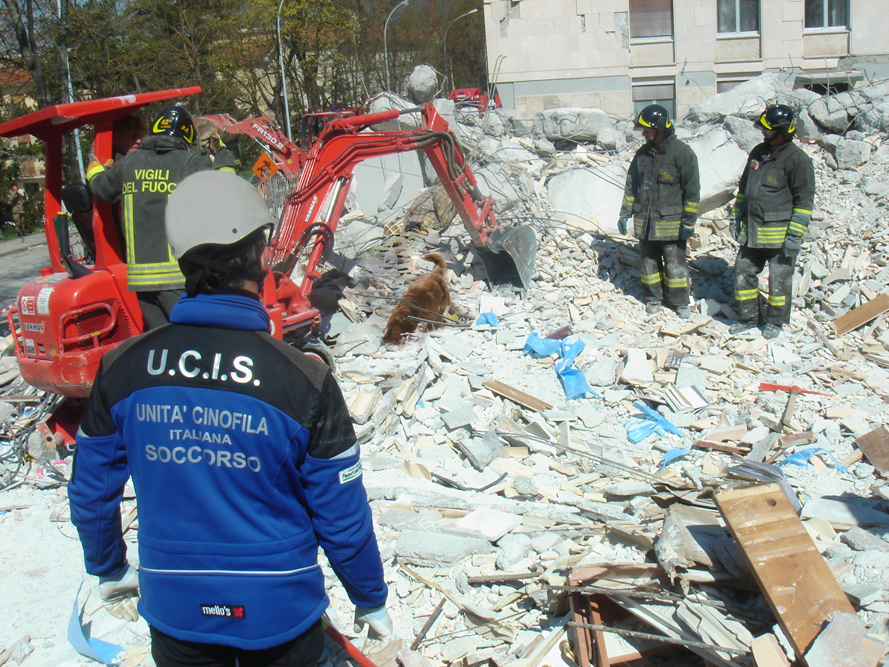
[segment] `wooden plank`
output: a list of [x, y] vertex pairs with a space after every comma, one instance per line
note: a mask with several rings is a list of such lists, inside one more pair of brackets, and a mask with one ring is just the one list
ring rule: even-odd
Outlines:
[[739, 545], [766, 599], [799, 658], [803, 657], [825, 623], [841, 612], [854, 613], [854, 609], [778, 484], [765, 484], [721, 491], [714, 496], [717, 506]]
[[751, 651], [754, 657], [756, 667], [790, 667], [790, 663], [774, 634], [768, 633], [755, 638], [751, 645]]
[[889, 294], [884, 293], [837, 318], [833, 322], [837, 335], [842, 335], [863, 325], [889, 310]]
[[553, 406], [533, 396], [508, 385], [498, 380], [490, 379], [483, 382], [483, 386], [491, 391], [512, 401], [523, 407], [540, 412], [551, 409]]
[[885, 426], [881, 426], [873, 430], [860, 436], [856, 439], [856, 443], [860, 449], [872, 464], [883, 474], [889, 474], [889, 431]]

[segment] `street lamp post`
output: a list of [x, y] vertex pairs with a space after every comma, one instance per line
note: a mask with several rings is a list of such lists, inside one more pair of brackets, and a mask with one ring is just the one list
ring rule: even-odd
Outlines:
[[407, 4], [409, 0], [401, 0], [390, 12], [384, 25], [384, 54], [386, 74], [386, 92], [390, 91], [389, 67], [387, 41], [387, 30], [389, 21], [396, 10], [400, 7]]
[[286, 77], [284, 68], [283, 53], [281, 37], [281, 30], [280, 15], [284, 0], [280, 0], [278, 7], [276, 24], [277, 30], [277, 36], [279, 56], [279, 64], [281, 72], [282, 82], [282, 92], [284, 107], [284, 113], [286, 133], [287, 137], [292, 140], [287, 90], [286, 83]]
[[455, 18], [448, 26], [446, 30], [443, 42], [443, 47], [446, 67], [450, 75], [450, 88], [453, 89], [453, 84], [452, 69], [451, 69], [447, 54], [447, 39], [450, 29], [456, 21], [466, 16], [476, 13], [479, 9], [475, 8]]

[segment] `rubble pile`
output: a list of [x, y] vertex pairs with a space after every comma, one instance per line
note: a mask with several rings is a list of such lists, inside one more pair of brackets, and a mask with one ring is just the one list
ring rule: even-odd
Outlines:
[[[385, 226], [355, 210], [340, 223], [330, 274], [318, 290], [331, 305], [323, 326], [362, 448], [364, 477], [384, 561], [397, 639], [387, 647], [363, 646], [377, 665], [593, 665], [620, 655], [668, 651], [658, 664], [777, 665], [804, 653], [808, 665], [876, 665], [882, 658], [889, 629], [889, 254], [884, 218], [889, 194], [889, 146], [884, 146], [889, 88], [875, 84], [828, 98], [785, 87], [779, 75], [766, 75], [701, 104], [679, 125], [680, 136], [695, 148], [701, 165], [703, 214], [689, 248], [694, 301], [691, 320], [644, 313], [633, 242], [614, 231], [626, 169], [639, 142], [629, 123], [592, 110], [551, 110], [524, 124], [502, 112], [460, 111], [436, 101], [452, 118], [481, 187], [496, 200], [500, 225], [533, 224], [540, 242], [533, 285], [528, 291], [489, 282], [460, 224], [435, 191], [424, 191], [410, 209], [389, 212]], [[768, 344], [755, 329], [731, 337], [733, 244], [726, 211], [749, 150], [759, 140], [749, 120], [775, 100], [793, 105], [817, 172], [816, 210], [798, 263], [791, 325]], [[16, 436], [32, 424], [35, 394], [6, 365], [2, 462], [3, 506], [30, 505], [0, 515], [0, 531], [15, 533], [15, 518], [66, 512], [63, 488], [71, 457], [59, 461], [39, 436], [30, 438], [29, 460], [15, 469]], [[381, 337], [392, 300], [432, 265], [420, 258], [432, 249], [446, 256], [456, 317], [445, 326], [387, 347]], [[136, 649], [148, 643], [145, 623], [122, 624], [93, 606], [93, 631]], [[48, 628], [16, 625], [0, 636], [1, 645], [28, 631], [34, 655], [17, 661], [28, 667], [53, 650]], [[352, 607], [328, 568], [332, 623], [350, 637]], [[66, 556], [80, 563], [79, 546], [71, 539]], [[331, 647], [325, 663], [338, 665], [339, 653]], [[70, 581], [57, 602], [68, 604]], [[58, 496], [37, 490], [57, 485]]]

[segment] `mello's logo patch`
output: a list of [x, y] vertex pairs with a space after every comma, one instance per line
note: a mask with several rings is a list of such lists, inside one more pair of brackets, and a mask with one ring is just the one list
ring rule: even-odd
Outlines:
[[207, 604], [200, 605], [202, 615], [234, 619], [246, 619], [245, 606], [241, 605]]

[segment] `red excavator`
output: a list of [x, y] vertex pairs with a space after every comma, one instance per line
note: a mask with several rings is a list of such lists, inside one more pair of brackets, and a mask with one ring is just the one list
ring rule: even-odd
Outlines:
[[[0, 125], [0, 137], [34, 136], [44, 142], [46, 171], [45, 232], [50, 262], [38, 277], [24, 286], [8, 316], [22, 377], [34, 387], [75, 399], [87, 397], [102, 356], [122, 341], [143, 331], [141, 312], [134, 293], [126, 290], [126, 265], [110, 204], [94, 203], [85, 185], [62, 186], [62, 135], [89, 124], [95, 133], [93, 153], [103, 163], [111, 157], [111, 122], [146, 105], [201, 92], [194, 87], [51, 106]], [[397, 110], [339, 118], [329, 122], [304, 159], [295, 190], [286, 197], [282, 217], [271, 238], [271, 274], [260, 296], [271, 317], [274, 336], [301, 346], [310, 341], [321, 315], [308, 298], [325, 257], [333, 248], [335, 230], [346, 199], [354, 167], [366, 158], [422, 149], [454, 203], [491, 281], [529, 286], [537, 248], [535, 232], [527, 225], [508, 229], [498, 227], [491, 199], [482, 197], [453, 134], [432, 103], [412, 110]], [[69, 416], [42, 430], [47, 438], [72, 442], [80, 412], [69, 402]], [[418, 129], [373, 132], [370, 126], [392, 120], [405, 113], [419, 113], [423, 122]], [[71, 217], [86, 247], [82, 257], [74, 256], [68, 236]], [[286, 142], [278, 151], [294, 151], [294, 145]]]

